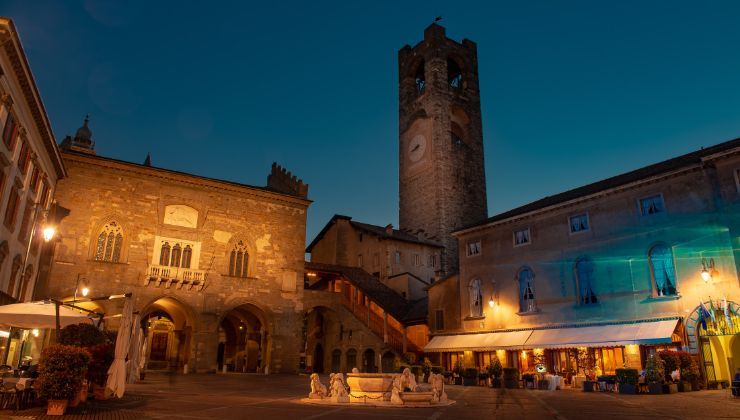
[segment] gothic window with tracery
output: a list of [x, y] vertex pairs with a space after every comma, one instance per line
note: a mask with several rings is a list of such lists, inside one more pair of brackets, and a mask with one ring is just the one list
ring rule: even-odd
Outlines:
[[160, 261], [159, 265], [165, 266], [169, 266], [170, 256], [171, 245], [167, 242], [164, 242], [161, 247], [160, 254]]
[[95, 252], [95, 260], [97, 261], [120, 262], [123, 243], [123, 233], [122, 229], [118, 223], [113, 220], [105, 225], [98, 235]]
[[248, 277], [248, 262], [249, 256], [248, 251], [243, 241], [239, 241], [230, 252], [229, 275], [236, 277]]
[[184, 268], [190, 268], [191, 266], [192, 252], [192, 248], [190, 245], [186, 245], [183, 250], [182, 255], [182, 262], [181, 266]]
[[180, 265], [181, 256], [182, 252], [182, 248], [180, 244], [178, 243], [179, 244], [175, 244], [172, 250], [171, 260], [169, 265], [173, 267], [179, 267]]

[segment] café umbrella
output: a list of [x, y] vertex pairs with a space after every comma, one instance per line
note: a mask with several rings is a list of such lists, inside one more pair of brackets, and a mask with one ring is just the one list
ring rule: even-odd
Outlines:
[[[0, 326], [21, 328], [26, 329], [52, 329], [57, 327], [57, 304], [51, 302], [39, 301], [37, 302], [30, 302], [4, 305], [0, 306]], [[71, 325], [81, 323], [92, 323], [91, 319], [86, 315], [59, 304], [58, 309], [58, 315], [59, 325], [61, 328]]]
[[127, 297], [124, 303], [123, 311], [121, 315], [120, 322], [115, 347], [115, 353], [114, 360], [109, 369], [106, 387], [112, 391], [113, 395], [122, 398], [124, 394], [126, 381], [126, 359], [129, 349], [131, 336], [132, 314], [133, 312], [131, 299]]

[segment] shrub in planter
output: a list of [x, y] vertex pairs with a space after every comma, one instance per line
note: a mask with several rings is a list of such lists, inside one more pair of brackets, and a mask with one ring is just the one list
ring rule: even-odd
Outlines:
[[60, 344], [69, 345], [88, 348], [109, 341], [105, 332], [101, 331], [92, 324], [81, 323], [70, 325], [60, 330], [57, 342]]
[[49, 411], [53, 412], [52, 408], [57, 407], [57, 413], [60, 406], [66, 407], [66, 403], [71, 399], [76, 398], [81, 388], [90, 359], [90, 354], [84, 349], [79, 347], [57, 344], [46, 348], [42, 353], [39, 365], [39, 392], [41, 396], [49, 401]]
[[654, 355], [651, 355], [646, 362], [645, 374], [645, 378], [648, 385], [649, 392], [652, 394], [662, 394], [662, 383], [665, 378], [664, 375], [664, 368], [662, 359]]
[[663, 393], [666, 394], [673, 394], [678, 392], [678, 386], [676, 383], [670, 382], [668, 383], [664, 383], [663, 386]]
[[101, 386], [105, 386], [107, 379], [107, 373], [114, 359], [115, 353], [115, 349], [113, 343], [103, 343], [89, 348], [88, 350], [91, 355], [91, 361], [88, 367], [87, 376], [88, 380], [94, 385]]
[[681, 380], [684, 386], [679, 387], [679, 390], [683, 392], [699, 390], [699, 378], [700, 374], [698, 365], [694, 357], [690, 353], [683, 351], [679, 352]]
[[510, 389], [514, 389], [519, 387], [519, 372], [517, 368], [502, 368], [503, 376], [504, 386]]
[[454, 381], [456, 385], [462, 385], [463, 365], [461, 361], [459, 360], [458, 359], [453, 369], [453, 373]]
[[420, 365], [412, 365], [410, 368], [411, 373], [413, 374], [415, 378], [419, 378], [419, 376], [423, 374], [422, 366]]
[[476, 385], [476, 383], [478, 376], [478, 370], [475, 368], [466, 368], [463, 373], [463, 385], [466, 386], [471, 386]]
[[680, 359], [680, 353], [676, 351], [669, 350], [665, 350], [657, 353], [658, 357], [663, 361], [664, 369], [664, 378], [666, 383], [670, 383], [673, 382], [671, 375], [673, 372], [680, 369], [681, 360]]
[[489, 368], [489, 372], [492, 378], [492, 386], [495, 388], [501, 388], [501, 382], [500, 378], [503, 372], [503, 368], [498, 358], [495, 358], [492, 364]]
[[431, 361], [427, 358], [424, 358], [421, 365], [422, 373], [424, 377], [424, 382], [428, 382], [428, 379], [431, 372], [432, 365]]
[[482, 380], [484, 383], [485, 386], [490, 376], [487, 371], [482, 371], [478, 373], [478, 379], [479, 385]]
[[624, 394], [635, 394], [639, 376], [637, 369], [624, 368], [620, 368], [615, 370], [616, 375], [616, 379], [619, 385], [618, 384], [619, 393]]
[[441, 374], [445, 372], [443, 367], [441, 366], [432, 366], [431, 369], [431, 373], [437, 374]]

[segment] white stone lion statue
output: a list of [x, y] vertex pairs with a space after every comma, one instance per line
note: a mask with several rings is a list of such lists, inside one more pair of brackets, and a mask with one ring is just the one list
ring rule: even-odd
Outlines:
[[444, 378], [442, 374], [436, 374], [432, 373], [429, 378], [429, 382], [431, 385], [433, 394], [432, 403], [443, 403], [447, 402], [447, 395], [444, 390]]
[[331, 401], [337, 403], [348, 403], [350, 401], [346, 386], [344, 382], [343, 375], [342, 373], [336, 373], [331, 376], [330, 389], [330, 393]]
[[322, 399], [327, 396], [327, 388], [321, 382], [318, 374], [314, 373], [310, 376], [311, 383], [310, 381], [310, 387], [311, 389], [309, 395], [309, 399]]

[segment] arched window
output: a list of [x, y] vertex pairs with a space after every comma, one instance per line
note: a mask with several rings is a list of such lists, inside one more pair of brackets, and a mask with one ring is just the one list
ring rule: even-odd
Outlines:
[[673, 255], [671, 248], [664, 244], [658, 244], [650, 249], [648, 257], [652, 276], [658, 296], [672, 296], [677, 294], [677, 287], [675, 269]]
[[231, 251], [230, 255], [229, 272], [229, 276], [240, 277], [248, 277], [248, 265], [249, 255], [246, 247], [243, 241], [239, 241]]
[[15, 288], [17, 279], [21, 270], [22, 264], [22, 258], [20, 254], [19, 254], [14, 257], [11, 268], [11, 273], [8, 288], [6, 292], [9, 296], [14, 296]]
[[115, 221], [111, 221], [104, 226], [98, 234], [95, 252], [95, 260], [99, 261], [120, 262], [123, 244], [123, 232], [120, 226]]
[[186, 245], [184, 249], [183, 248], [182, 258], [182, 262], [181, 266], [184, 268], [190, 268], [191, 266], [192, 252], [192, 248], [190, 245]]
[[2, 243], [0, 243], [0, 272], [9, 253], [9, 246], [7, 241], [2, 241]]
[[470, 311], [470, 317], [479, 317], [483, 316], [483, 309], [482, 304], [483, 300], [482, 293], [481, 283], [480, 279], [476, 278], [471, 281], [469, 287]]
[[456, 61], [452, 59], [448, 59], [447, 63], [448, 83], [451, 89], [458, 90], [462, 88], [462, 72], [459, 66]]
[[171, 260], [169, 265], [173, 267], [179, 267], [180, 265], [181, 256], [182, 252], [182, 248], [179, 243], [174, 245], [172, 249]]
[[419, 95], [423, 94], [425, 90], [425, 64], [423, 59], [418, 66], [416, 70], [415, 79], [415, 84], [416, 90]]
[[533, 312], [537, 310], [536, 303], [535, 293], [534, 274], [530, 268], [526, 267], [519, 270], [518, 277], [520, 296], [520, 312]]
[[165, 266], [169, 265], [170, 257], [170, 252], [171, 248], [170, 243], [166, 242], [162, 244], [160, 254], [160, 260], [159, 265], [164, 266]]
[[25, 296], [29, 286], [32, 280], [33, 270], [33, 265], [27, 265], [25, 271], [21, 280], [20, 290], [17, 297], [20, 302], [24, 301]]
[[575, 265], [575, 270], [577, 285], [579, 300], [579, 304], [585, 305], [598, 303], [597, 297], [594, 291], [594, 280], [593, 273], [594, 269], [593, 262], [585, 257], [578, 260]]

